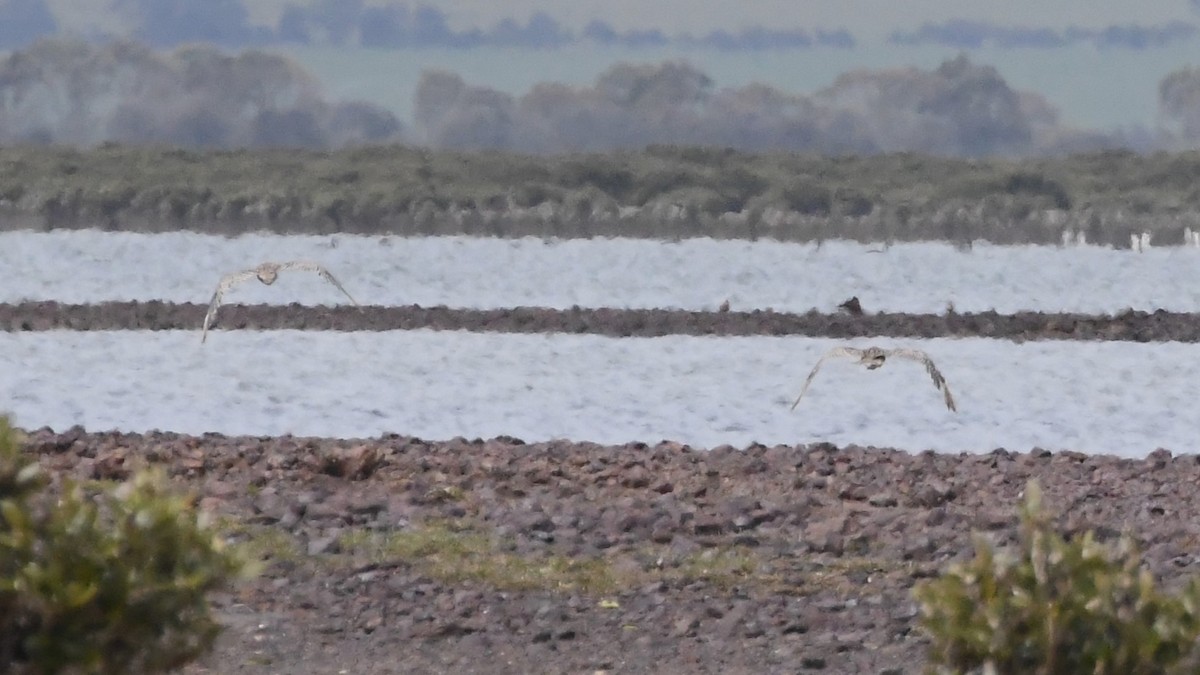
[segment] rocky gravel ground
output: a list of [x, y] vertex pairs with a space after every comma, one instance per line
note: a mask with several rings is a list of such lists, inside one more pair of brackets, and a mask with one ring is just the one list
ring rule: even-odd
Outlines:
[[1200, 559], [1200, 460], [1160, 450], [1141, 460], [1037, 450], [956, 455], [828, 445], [698, 449], [670, 443], [611, 446], [570, 442], [527, 444], [512, 438], [434, 441], [394, 435], [370, 439], [95, 433], [76, 428], [60, 433], [45, 429], [28, 432], [27, 447], [51, 473], [91, 480], [121, 480], [141, 466], [162, 466], [210, 512], [227, 536], [265, 563], [261, 574], [216, 596], [215, 604], [226, 629], [215, 651], [189, 673], [918, 673], [924, 668], [924, 644], [910, 590], [951, 562], [971, 557], [973, 532], [1003, 544], [1016, 540], [1019, 497], [1031, 477], [1039, 480], [1059, 528], [1068, 535], [1092, 528], [1103, 541], [1129, 530], [1140, 541], [1149, 567], [1167, 585], [1182, 583]]
[[[713, 312], [661, 309], [572, 308], [563, 310], [529, 307], [482, 310], [418, 306], [318, 307], [293, 305], [222, 305], [213, 330], [256, 329], [298, 329], [352, 331], [427, 329], [535, 333], [554, 332], [599, 334], [617, 337], [649, 337], [673, 334], [702, 335], [803, 335], [837, 338], [884, 336], [916, 338], [949, 337], [984, 337], [1020, 340], [1055, 339], [1200, 342], [1200, 315], [1189, 313], [1127, 311], [1114, 315], [1027, 312], [1003, 315], [995, 312], [928, 314], [878, 313], [785, 313], [768, 310]], [[194, 303], [138, 302], [113, 302], [77, 305], [46, 301], [0, 305], [0, 331], [87, 330], [200, 330], [208, 306]]]

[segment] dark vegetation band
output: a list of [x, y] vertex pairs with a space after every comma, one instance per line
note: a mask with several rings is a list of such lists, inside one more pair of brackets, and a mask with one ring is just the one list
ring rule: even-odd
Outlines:
[[834, 157], [789, 153], [749, 153], [716, 147], [652, 146], [636, 151], [538, 156], [492, 151], [434, 151], [400, 144], [329, 151], [268, 149], [212, 151], [106, 144], [90, 149], [24, 146], [7, 148], [0, 155], [0, 228], [45, 230], [89, 228], [146, 232], [188, 230], [229, 236], [255, 231], [295, 234], [439, 235], [577, 237], [614, 236], [671, 239], [695, 237], [813, 241], [836, 238], [875, 242], [946, 240], [966, 244], [980, 240], [1003, 244], [1060, 243], [1065, 230], [1084, 233], [1088, 243], [1128, 246], [1130, 233], [1152, 231], [1155, 245], [1182, 243], [1185, 229], [1200, 230], [1200, 151], [1143, 155], [1123, 150], [1050, 158], [965, 160], [912, 154]]

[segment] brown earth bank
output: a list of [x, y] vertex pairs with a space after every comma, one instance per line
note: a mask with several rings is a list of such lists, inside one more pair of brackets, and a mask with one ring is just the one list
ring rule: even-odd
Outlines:
[[1194, 574], [1200, 537], [1200, 458], [1158, 450], [1142, 460], [1039, 450], [958, 455], [830, 445], [696, 449], [669, 442], [612, 446], [563, 441], [529, 444], [510, 438], [434, 441], [396, 435], [364, 439], [101, 433], [74, 429], [29, 431], [25, 447], [54, 476], [119, 481], [141, 466], [161, 466], [209, 512], [228, 537], [265, 563], [261, 574], [213, 597], [225, 630], [214, 652], [186, 670], [191, 673], [918, 673], [927, 665], [912, 587], [972, 553], [972, 532], [1004, 545], [1017, 538], [1016, 508], [1028, 480], [1038, 478], [1058, 528], [1070, 536], [1091, 528], [1105, 542], [1128, 530], [1140, 543], [1149, 569], [1169, 587]]
[[[1127, 310], [1115, 315], [1030, 312], [1003, 314], [995, 312], [930, 314], [870, 313], [859, 315], [821, 313], [815, 310], [801, 314], [765, 310], [714, 312], [662, 309], [573, 308], [563, 309], [524, 307], [484, 310], [410, 305], [398, 307], [309, 306], [289, 305], [222, 305], [212, 330], [254, 329], [263, 330], [293, 329], [355, 331], [426, 329], [534, 333], [554, 332], [629, 337], [649, 337], [675, 334], [696, 335], [801, 335], [838, 338], [885, 336], [922, 338], [945, 337], [983, 337], [1019, 340], [1055, 339], [1200, 342], [1200, 314]], [[66, 304], [53, 301], [0, 304], [0, 330], [11, 332], [55, 330], [200, 330], [207, 305], [153, 301], [108, 302], [93, 304]]]

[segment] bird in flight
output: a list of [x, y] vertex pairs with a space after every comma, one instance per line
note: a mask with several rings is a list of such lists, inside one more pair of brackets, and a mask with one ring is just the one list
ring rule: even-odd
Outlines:
[[314, 271], [344, 294], [354, 306], [359, 306], [354, 299], [325, 267], [315, 262], [298, 260], [280, 263], [265, 262], [252, 269], [231, 273], [222, 277], [213, 295], [203, 324], [202, 343], [206, 340], [207, 331], [218, 310], [224, 294], [236, 285], [255, 278], [265, 285], [272, 285], [277, 279], [280, 272], [286, 270], [297, 270]]
[[884, 349], [877, 347], [860, 348], [846, 347], [836, 347], [825, 354], [817, 363], [809, 374], [799, 395], [791, 407], [793, 411], [798, 404], [824, 362], [830, 358], [843, 357], [858, 359], [858, 363], [866, 366], [868, 370], [874, 370], [882, 366], [888, 358], [895, 357], [915, 361], [923, 364], [937, 388], [943, 393], [946, 406], [951, 411], [957, 411], [955, 402], [943, 376], [929, 356], [923, 351], [912, 349]]

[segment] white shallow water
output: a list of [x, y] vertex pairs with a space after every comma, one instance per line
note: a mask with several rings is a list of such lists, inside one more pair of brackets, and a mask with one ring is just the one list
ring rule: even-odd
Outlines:
[[[184, 233], [150, 235], [88, 231], [38, 233], [25, 231], [0, 233], [0, 254], [7, 276], [0, 288], [0, 302], [55, 300], [71, 303], [152, 299], [207, 303], [221, 275], [269, 260], [314, 259], [326, 265], [360, 303], [391, 306], [411, 304], [482, 308], [528, 306], [715, 309], [727, 297], [735, 309], [773, 308], [778, 311], [834, 310], [845, 299], [857, 295], [867, 311], [944, 312], [949, 301], [961, 312], [995, 310], [1005, 313], [1026, 310], [1110, 313], [1129, 308], [1200, 312], [1200, 250], [1177, 247], [1153, 248], [1144, 253], [1095, 247], [1070, 248], [977, 246], [968, 253], [940, 243], [901, 244], [880, 253], [850, 242], [828, 242], [819, 250], [812, 244], [695, 239], [677, 243], [628, 239], [558, 240], [451, 237], [401, 238], [396, 237], [247, 235], [233, 238]], [[292, 271], [271, 287], [251, 282], [231, 290], [225, 302], [314, 305], [343, 303], [345, 298], [315, 275]]]
[[83, 425], [90, 430], [108, 429], [368, 437], [391, 431], [433, 439], [511, 435], [531, 441], [559, 438], [605, 442], [676, 440], [703, 447], [824, 441], [955, 452], [1039, 447], [1140, 457], [1160, 446], [1179, 452], [1197, 452], [1200, 427], [1194, 404], [1200, 372], [1200, 345], [1173, 343], [1032, 342], [1021, 344], [986, 339], [870, 340], [852, 344], [920, 347], [932, 354], [958, 400], [960, 413], [949, 413], [919, 363], [892, 362], [871, 373], [847, 361], [828, 362], [795, 412], [788, 409], [811, 365], [837, 341], [810, 338], [714, 337], [612, 338], [583, 335], [517, 335], [422, 331], [357, 333], [225, 331], [202, 346], [195, 331], [0, 333], [0, 403], [22, 427]]

